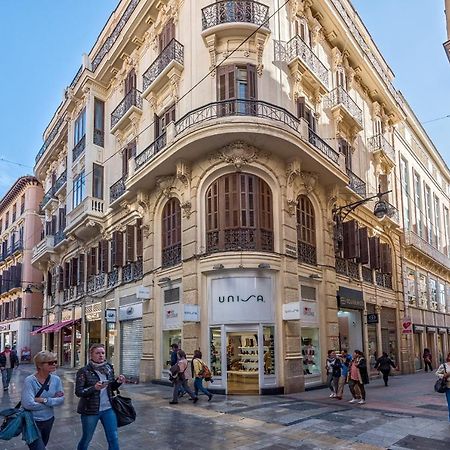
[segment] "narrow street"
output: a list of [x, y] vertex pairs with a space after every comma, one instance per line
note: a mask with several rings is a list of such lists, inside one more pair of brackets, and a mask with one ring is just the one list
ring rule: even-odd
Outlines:
[[[195, 406], [188, 399], [182, 399], [178, 405], [169, 405], [170, 387], [151, 384], [127, 385], [122, 392], [132, 398], [139, 417], [135, 423], [120, 430], [121, 450], [128, 450], [140, 448], [165, 449], [267, 449], [276, 450], [297, 448], [306, 449], [423, 449], [444, 450], [449, 448], [450, 428], [444, 396], [433, 392], [434, 374], [422, 373], [408, 376], [399, 375], [392, 378], [389, 387], [385, 388], [381, 380], [372, 381], [367, 390], [367, 405], [349, 405], [350, 394], [347, 389], [343, 400], [330, 399], [328, 390], [320, 389], [299, 394], [280, 396], [231, 396], [215, 395], [210, 403], [203, 395]], [[64, 380], [66, 399], [65, 406], [57, 411], [57, 417], [48, 450], [64, 450], [75, 449], [81, 430], [78, 414], [75, 412], [77, 401], [73, 394], [75, 372], [60, 369], [58, 373]], [[19, 399], [20, 386], [23, 380], [32, 370], [32, 366], [22, 366], [15, 372], [10, 392], [3, 393], [0, 407], [4, 408], [15, 404]], [[108, 449], [100, 424], [91, 445], [92, 450]], [[8, 442], [0, 441], [0, 450], [26, 448], [21, 440], [17, 438]]]

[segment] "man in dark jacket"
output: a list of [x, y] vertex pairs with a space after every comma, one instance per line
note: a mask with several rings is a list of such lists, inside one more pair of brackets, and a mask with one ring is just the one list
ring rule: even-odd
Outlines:
[[391, 367], [395, 369], [396, 369], [396, 367], [393, 361], [391, 360], [386, 352], [383, 352], [381, 357], [377, 359], [376, 363], [374, 367], [374, 368], [378, 370], [382, 373], [385, 386], [388, 386], [388, 378], [390, 373]]
[[16, 350], [11, 350], [11, 346], [6, 343], [4, 351], [0, 353], [0, 368], [2, 377], [3, 389], [5, 391], [9, 390], [9, 386], [12, 375], [13, 369], [19, 365], [19, 361]]

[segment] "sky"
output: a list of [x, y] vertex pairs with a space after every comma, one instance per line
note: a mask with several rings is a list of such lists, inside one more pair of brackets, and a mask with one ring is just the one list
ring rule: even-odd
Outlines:
[[[4, 60], [0, 63], [0, 164], [0, 199], [19, 176], [32, 173], [35, 157], [43, 143], [42, 134], [61, 101], [64, 89], [72, 80], [81, 63], [83, 53], [88, 53], [118, 1], [111, 0], [0, 0], [0, 54]], [[442, 44], [446, 39], [444, 7], [444, 0], [353, 0], [354, 5], [396, 77], [394, 83], [395, 87], [401, 90], [418, 117], [423, 122], [450, 115], [450, 64], [446, 57]], [[450, 167], [450, 141], [449, 137], [450, 117], [423, 125]]]

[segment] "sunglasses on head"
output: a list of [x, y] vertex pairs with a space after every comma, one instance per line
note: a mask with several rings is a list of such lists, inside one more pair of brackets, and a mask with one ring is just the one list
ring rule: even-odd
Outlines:
[[49, 361], [45, 362], [45, 364], [52, 365], [57, 365], [57, 361]]

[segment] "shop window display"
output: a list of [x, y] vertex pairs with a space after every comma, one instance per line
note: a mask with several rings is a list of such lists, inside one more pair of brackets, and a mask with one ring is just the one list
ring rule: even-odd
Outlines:
[[417, 333], [414, 333], [414, 356], [415, 370], [421, 370], [423, 367], [422, 353], [423, 353], [422, 349], [421, 340], [421, 334]]
[[263, 328], [264, 347], [264, 375], [271, 375], [275, 374], [275, 358], [274, 335], [274, 326], [268, 326]]
[[163, 331], [163, 368], [170, 369], [170, 360], [171, 344], [177, 344], [181, 347], [181, 330], [171, 330], [167, 331]]
[[320, 364], [319, 330], [316, 328], [302, 328], [302, 349], [304, 373], [306, 375], [316, 375], [321, 373]]
[[218, 326], [217, 328], [210, 328], [210, 367], [213, 375], [218, 376], [222, 376], [221, 344], [221, 330]]

